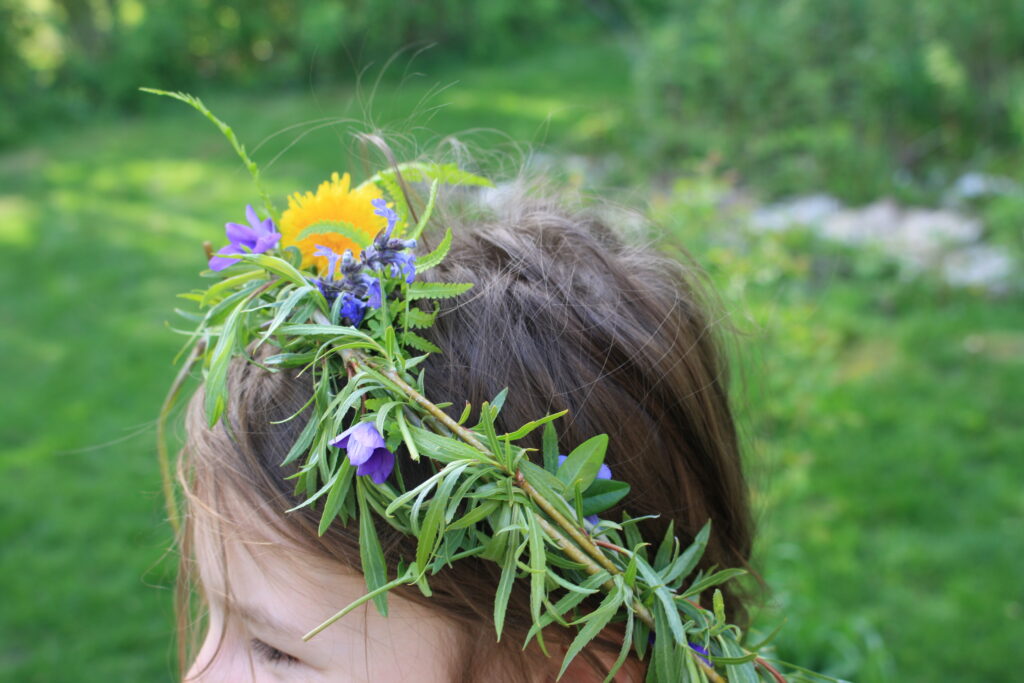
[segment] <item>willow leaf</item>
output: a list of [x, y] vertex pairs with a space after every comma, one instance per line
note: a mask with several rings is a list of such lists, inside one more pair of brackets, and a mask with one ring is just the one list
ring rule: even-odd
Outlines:
[[505, 555], [502, 562], [502, 572], [495, 595], [494, 610], [494, 621], [497, 640], [500, 641], [504, 625], [507, 607], [517, 570], [518, 559], [527, 543], [518, 544], [518, 539], [510, 539], [507, 545]]
[[557, 678], [560, 679], [576, 655], [602, 631], [616, 614], [623, 601], [623, 592], [619, 589], [608, 593], [598, 607], [584, 618], [584, 624], [568, 649]]
[[[356, 488], [359, 511], [359, 540], [361, 564], [368, 590], [371, 593], [387, 585], [387, 573], [384, 555], [367, 501], [366, 484], [364, 478], [357, 478]], [[385, 617], [388, 613], [387, 598], [386, 590], [374, 595], [373, 600], [380, 614]]]

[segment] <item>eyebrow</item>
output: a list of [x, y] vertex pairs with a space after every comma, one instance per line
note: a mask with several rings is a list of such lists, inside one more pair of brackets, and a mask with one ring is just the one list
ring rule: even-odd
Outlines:
[[293, 626], [288, 625], [272, 616], [270, 613], [256, 605], [250, 605], [232, 600], [228, 602], [227, 606], [230, 611], [247, 621], [260, 624], [272, 629], [288, 635], [296, 635], [299, 631]]

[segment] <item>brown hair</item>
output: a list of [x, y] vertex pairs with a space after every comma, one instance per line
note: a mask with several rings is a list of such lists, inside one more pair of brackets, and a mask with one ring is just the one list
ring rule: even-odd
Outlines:
[[[510, 390], [496, 428], [507, 432], [550, 412], [569, 410], [556, 424], [563, 453], [599, 432], [611, 437], [606, 461], [616, 478], [630, 483], [631, 492], [609, 518], [626, 509], [633, 516], [658, 515], [639, 524], [644, 537], [657, 543], [671, 521], [684, 547], [709, 518], [713, 523], [711, 540], [699, 568], [748, 566], [753, 531], [736, 433], [727, 395], [728, 379], [717, 328], [700, 293], [699, 271], [642, 246], [631, 246], [594, 212], [566, 209], [561, 203], [515, 189], [503, 191], [483, 209], [467, 212], [461, 223], [447, 215], [456, 237], [445, 263], [423, 275], [428, 280], [476, 283], [472, 291], [443, 305], [436, 324], [424, 334], [444, 351], [425, 361], [427, 395], [435, 402], [451, 401], [455, 417], [466, 401], [478, 406], [506, 387]], [[298, 503], [287, 478], [295, 469], [279, 467], [306, 420], [280, 421], [300, 410], [310, 397], [309, 377], [296, 372], [271, 372], [238, 358], [229, 371], [227, 422], [211, 429], [206, 426], [201, 389], [192, 399], [187, 414], [187, 441], [178, 471], [190, 505], [220, 511], [225, 487], [289, 540], [358, 572], [358, 533], [335, 522], [323, 537], [317, 535], [320, 510], [314, 505], [285, 515], [283, 511]], [[507, 672], [506, 680], [529, 680], [523, 659], [542, 656], [531, 646], [525, 655], [520, 649], [531, 624], [528, 586], [517, 586], [509, 603], [502, 641], [495, 643], [491, 605], [501, 568], [478, 558], [464, 559], [430, 579], [434, 595], [425, 600], [415, 588], [395, 592], [425, 605], [465, 627], [459, 681], [494, 680], [497, 665]], [[399, 559], [415, 555], [415, 539], [377, 524], [393, 576]], [[723, 589], [731, 622], [745, 623], [744, 596], [728, 584]], [[425, 478], [427, 470], [398, 454], [406, 486]], [[188, 538], [185, 534], [180, 589], [191, 594]], [[613, 633], [594, 647], [618, 648]], [[539, 432], [522, 441], [523, 446], [539, 447]]]

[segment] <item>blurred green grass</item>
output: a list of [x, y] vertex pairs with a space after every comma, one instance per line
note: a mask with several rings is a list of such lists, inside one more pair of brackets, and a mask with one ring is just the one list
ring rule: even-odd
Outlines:
[[[995, 299], [923, 279], [902, 283], [883, 259], [822, 244], [805, 235], [750, 237], [741, 248], [728, 247], [717, 222], [670, 194], [654, 196], [654, 208], [671, 242], [689, 247], [717, 282], [740, 336], [737, 360], [745, 378], [736, 400], [747, 437], [761, 532], [757, 554], [776, 596], [761, 624], [789, 617], [778, 643], [782, 658], [855, 680], [1002, 680], [1013, 676], [1024, 602], [1017, 564], [1024, 555], [1020, 400], [1024, 391], [1024, 300], [1018, 295]], [[173, 674], [172, 570], [153, 446], [153, 420], [175, 369], [169, 362], [181, 341], [164, 326], [203, 264], [201, 241], [222, 239], [222, 225], [255, 198], [247, 175], [214, 129], [182, 105], [168, 101], [165, 113], [143, 119], [113, 119], [39, 135], [0, 157], [0, 283], [5, 293], [0, 322], [0, 373], [9, 387], [0, 422], [0, 473], [10, 492], [0, 499], [0, 573], [5, 595], [0, 625], [0, 679], [21, 681], [168, 680]], [[395, 140], [428, 149], [448, 134], [487, 127], [462, 137], [517, 160], [517, 140], [577, 153], [619, 154], [645, 132], [629, 124], [628, 64], [612, 46], [595, 46], [555, 51], [509, 65], [452, 67], [450, 72], [381, 87], [374, 97], [347, 89], [278, 96], [199, 93], [250, 145], [295, 123], [324, 117], [350, 117], [384, 127]], [[279, 196], [315, 185], [332, 170], [359, 169], [345, 127], [324, 127], [299, 140], [266, 170], [272, 191]], [[298, 129], [272, 139], [255, 157], [265, 164], [297, 137]], [[630, 188], [636, 197], [652, 194], [643, 185]], [[453, 86], [430, 96], [434, 83]]]

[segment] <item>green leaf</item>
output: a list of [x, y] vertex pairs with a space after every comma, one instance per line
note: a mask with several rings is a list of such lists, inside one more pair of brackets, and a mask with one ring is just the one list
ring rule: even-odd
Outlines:
[[206, 289], [196, 300], [204, 307], [212, 303], [223, 295], [230, 293], [242, 284], [265, 277], [265, 271], [260, 268], [255, 268], [226, 278]]
[[244, 312], [242, 302], [240, 301], [228, 317], [220, 333], [216, 344], [210, 356], [209, 367], [205, 382], [205, 409], [209, 427], [214, 426], [218, 421], [226, 406], [226, 383], [227, 373], [231, 360], [238, 345], [239, 322]]
[[243, 262], [250, 262], [255, 264], [266, 270], [279, 276], [285, 280], [300, 286], [304, 286], [309, 284], [305, 276], [293, 266], [283, 259], [263, 253], [258, 254], [248, 253], [238, 255]]
[[542, 438], [542, 444], [543, 466], [545, 470], [555, 475], [558, 468], [558, 455], [559, 455], [557, 430], [551, 422], [545, 425]]
[[458, 466], [459, 461], [448, 463], [442, 470], [437, 472], [413, 488], [401, 494], [389, 503], [385, 510], [385, 516], [390, 516], [394, 514], [396, 510], [403, 506], [409, 501], [423, 494], [436, 485], [441, 479]]
[[709, 520], [695, 537], [694, 542], [675, 559], [661, 574], [661, 582], [674, 588], [678, 587], [678, 583], [685, 579], [697, 565], [705, 550], [709, 539], [711, 528], [711, 521]]
[[665, 533], [657, 551], [653, 564], [654, 569], [664, 568], [673, 556], [673, 551], [676, 546], [676, 540], [674, 536], [674, 520], [670, 520]]
[[[730, 683], [759, 683], [760, 679], [756, 671], [753, 660], [757, 657], [755, 652], [751, 658], [740, 645], [733, 640], [731, 632], [727, 631], [717, 638], [723, 650], [723, 656], [737, 662], [733, 664], [727, 664], [727, 678]], [[717, 662], [717, 657], [713, 658]]]
[[316, 291], [313, 287], [307, 285], [306, 287], [298, 288], [279, 306], [277, 311], [261, 338], [260, 344], [268, 339], [275, 333], [278, 328], [288, 317], [294, 309], [302, 300], [311, 295]]
[[469, 527], [473, 525], [487, 517], [500, 505], [500, 501], [490, 500], [485, 500], [464, 515], [459, 519], [448, 525], [448, 530], [454, 530]]
[[[368, 589], [371, 593], [388, 584], [387, 577], [386, 565], [382, 547], [373, 522], [373, 516], [367, 503], [366, 480], [361, 477], [356, 479], [356, 488], [359, 511], [359, 540], [361, 565]], [[387, 616], [388, 610], [386, 592], [380, 592], [374, 596], [373, 601], [382, 616]]]
[[[559, 418], [568, 413], [567, 409], [560, 412], [551, 414], [543, 418], [529, 422], [518, 429], [502, 436], [501, 439], [509, 441], [515, 441], [523, 438], [540, 426], [548, 424], [554, 420]], [[555, 462], [557, 463], [557, 453]]]
[[383, 348], [370, 336], [354, 327], [348, 326], [299, 323], [285, 323], [280, 328], [281, 333], [293, 336], [302, 337], [340, 337], [369, 342], [383, 354]]
[[552, 474], [531, 462], [525, 460], [519, 464], [520, 471], [527, 482], [546, 500], [568, 519], [575, 519], [576, 515], [574, 510], [562, 495], [564, 491], [564, 484]]
[[473, 283], [448, 283], [426, 282], [414, 282], [408, 286], [408, 299], [412, 300], [421, 299], [442, 299], [455, 297], [467, 291], [473, 287]]
[[425, 272], [439, 265], [447, 255], [450, 249], [452, 243], [453, 235], [451, 228], [447, 228], [444, 236], [441, 241], [435, 249], [427, 254], [417, 257], [415, 263], [417, 273]]
[[[464, 185], [493, 187], [493, 183], [486, 178], [463, 170], [453, 163], [444, 164], [417, 162], [407, 162], [398, 164], [397, 168], [408, 182], [421, 182], [436, 180], [443, 184], [450, 185]], [[372, 183], [382, 182], [386, 178], [394, 178], [396, 169], [390, 168], [379, 172], [361, 184], [360, 188]]]
[[[671, 630], [665, 608], [660, 604], [655, 604], [652, 610], [655, 618], [655, 636], [652, 653], [652, 660], [647, 679], [648, 683], [659, 683], [681, 681], [683, 658], [689, 656], [686, 647], [676, 647], [673, 639], [662, 636]], [[676, 612], [673, 607], [672, 612]]]
[[[580, 583], [575, 590], [571, 590], [553, 605], [549, 607], [549, 612], [544, 614], [539, 621], [535, 621], [526, 637], [526, 643], [539, 631], [556, 620], [554, 615], [563, 615], [580, 604], [587, 596], [599, 592], [599, 587], [612, 578], [606, 571], [602, 570], [598, 574], [590, 575]], [[550, 576], [554, 577], [554, 572], [551, 572]]]
[[429, 560], [437, 546], [439, 538], [443, 535], [444, 517], [450, 495], [460, 476], [470, 463], [463, 463], [452, 468], [442, 483], [437, 489], [434, 496], [431, 500], [418, 535], [416, 558], [417, 564], [425, 569], [429, 565]]
[[510, 535], [502, 563], [502, 572], [495, 595], [494, 610], [494, 621], [497, 640], [500, 641], [509, 599], [517, 571], [518, 558], [525, 547], [525, 542], [520, 544]]
[[295, 442], [290, 449], [280, 466], [283, 467], [291, 463], [300, 455], [307, 451], [313, 439], [317, 432], [319, 421], [315, 416], [311, 417]]
[[441, 349], [430, 341], [419, 335], [411, 331], [405, 331], [401, 337], [401, 341], [402, 345], [410, 347], [425, 353], [441, 353]]
[[396, 414], [396, 421], [411, 459], [417, 463], [420, 459], [420, 455], [414, 440], [411, 435], [404, 413], [404, 408], [400, 408]]
[[439, 179], [434, 179], [430, 191], [428, 202], [415, 227], [408, 235], [399, 235], [410, 239], [418, 239], [428, 222], [434, 210], [437, 198], [440, 183]]
[[703, 578], [691, 585], [683, 595], [679, 596], [679, 599], [692, 597], [699, 594], [709, 588], [726, 582], [732, 579], [747, 573], [746, 569], [736, 568], [729, 568], [718, 571]]
[[353, 479], [353, 469], [349, 461], [346, 457], [341, 465], [325, 502], [317, 535], [322, 536], [333, 521], [344, 504]]
[[436, 319], [436, 312], [430, 313], [413, 306], [408, 309], [403, 315], [402, 320], [405, 328], [410, 329], [426, 329], [432, 327]]
[[616, 480], [595, 479], [583, 494], [582, 501], [582, 514], [586, 516], [598, 514], [611, 508], [621, 500], [629, 493], [630, 487], [628, 483]]
[[531, 615], [535, 624], [540, 618], [542, 603], [546, 595], [545, 584], [546, 574], [546, 553], [543, 533], [534, 515], [528, 511], [527, 515], [528, 531], [528, 544], [530, 556], [530, 597]]
[[603, 463], [608, 443], [608, 436], [604, 434], [599, 434], [585, 441], [572, 451], [562, 465], [558, 468], [557, 475], [558, 479], [564, 483], [569, 490], [576, 488], [580, 490], [586, 490], [594, 481]]
[[[674, 600], [674, 594], [667, 588], [660, 584], [658, 575], [648, 563], [642, 558], [634, 556], [637, 561], [637, 566], [640, 574], [648, 585], [652, 587], [655, 595], [660, 604], [665, 609], [665, 618], [676, 644], [683, 646], [686, 644], [685, 632], [679, 612]], [[664, 634], [665, 630], [660, 632]]]
[[610, 669], [603, 683], [612, 683], [616, 674], [624, 664], [628, 656], [631, 647], [635, 620], [633, 609], [626, 609], [626, 625], [624, 633], [623, 640], [618, 657]]
[[623, 593], [620, 589], [606, 595], [600, 604], [595, 610], [584, 617], [583, 626], [569, 647], [556, 680], [561, 678], [572, 661], [586, 645], [590, 643], [608, 624], [617, 612], [623, 601]]
[[506, 387], [500, 391], [490, 403], [495, 419], [503, 407], [508, 395], [508, 388]]
[[459, 460], [470, 460], [493, 465], [494, 461], [486, 454], [467, 444], [458, 440], [438, 435], [428, 430], [410, 424], [410, 432], [421, 452], [426, 454], [430, 457], [443, 463], [448, 463]]
[[713, 611], [718, 622], [723, 624], [726, 623], [724, 603], [724, 598], [721, 590], [716, 588], [713, 594]]
[[282, 353], [273, 355], [268, 357], [263, 360], [263, 364], [269, 367], [280, 367], [285, 368], [306, 366], [315, 361], [317, 353], [313, 352], [305, 352], [303, 353]]
[[325, 234], [339, 234], [355, 242], [359, 247], [364, 248], [372, 242], [373, 236], [357, 228], [351, 222], [332, 220], [320, 220], [303, 229], [293, 241], [297, 242], [310, 236]]

